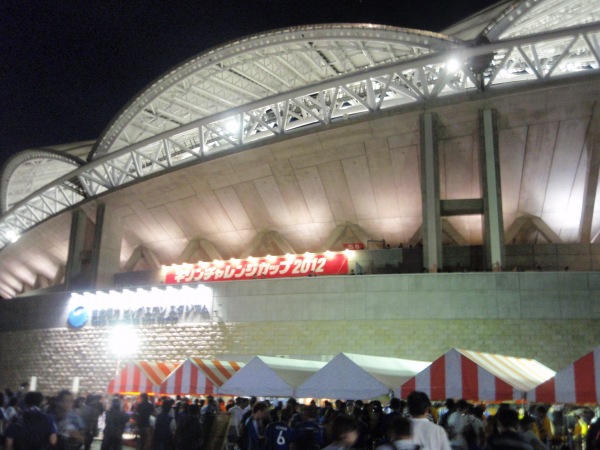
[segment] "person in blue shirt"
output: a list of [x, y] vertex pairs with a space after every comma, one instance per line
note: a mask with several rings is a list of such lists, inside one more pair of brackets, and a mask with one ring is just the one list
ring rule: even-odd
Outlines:
[[294, 431], [289, 424], [292, 416], [292, 412], [291, 409], [286, 408], [281, 410], [281, 416], [279, 421], [273, 422], [267, 425], [265, 432], [266, 450], [290, 450], [290, 445], [294, 438]]
[[25, 404], [25, 410], [21, 419], [11, 423], [7, 429], [5, 435], [6, 440], [5, 445], [5, 450], [48, 450], [53, 448], [57, 445], [58, 439], [58, 429], [52, 417], [42, 412], [40, 408], [43, 399], [43, 395], [39, 392], [28, 392], [25, 396], [24, 400]]
[[268, 414], [268, 405], [264, 402], [258, 402], [253, 405], [251, 417], [250, 415], [244, 425], [244, 432], [246, 443], [246, 450], [265, 450], [265, 434], [264, 421]]
[[318, 421], [318, 411], [316, 405], [310, 404], [304, 408], [303, 413], [304, 420], [298, 424], [294, 429], [294, 445], [292, 446], [292, 450], [318, 450], [324, 445], [324, 430]]

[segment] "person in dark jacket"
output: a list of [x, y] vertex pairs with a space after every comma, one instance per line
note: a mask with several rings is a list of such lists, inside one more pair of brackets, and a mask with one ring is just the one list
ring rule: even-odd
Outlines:
[[180, 450], [197, 450], [200, 448], [202, 432], [200, 421], [200, 408], [196, 403], [188, 406], [186, 415], [178, 424], [176, 433], [178, 437], [178, 443], [177, 448]]
[[173, 404], [172, 400], [168, 399], [163, 402], [162, 411], [157, 415], [154, 430], [154, 432], [151, 449], [154, 450], [173, 450], [175, 442], [174, 435], [176, 428], [175, 420], [171, 413], [171, 409]]
[[495, 415], [495, 420], [498, 432], [499, 433], [490, 437], [485, 448], [487, 450], [533, 450], [532, 447], [518, 431], [519, 423], [518, 412], [507, 407], [501, 407]]
[[121, 403], [119, 399], [116, 398], [112, 400], [110, 409], [106, 412], [105, 419], [105, 427], [103, 433], [103, 438], [101, 446], [101, 450], [121, 450], [123, 445], [123, 434], [125, 426], [129, 421], [129, 417], [122, 409]]

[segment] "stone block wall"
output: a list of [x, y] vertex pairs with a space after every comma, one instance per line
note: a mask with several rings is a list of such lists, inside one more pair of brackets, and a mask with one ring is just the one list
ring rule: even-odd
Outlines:
[[[501, 273], [460, 273], [344, 276], [226, 282], [209, 284], [213, 307], [212, 322], [138, 326], [139, 348], [130, 360], [160, 360], [177, 362], [191, 356], [244, 361], [255, 355], [283, 355], [311, 359], [325, 359], [341, 351], [431, 361], [453, 347], [535, 359], [555, 370], [559, 370], [600, 344], [600, 272], [505, 272]], [[105, 390], [118, 364], [109, 347], [111, 327], [86, 326], [78, 330], [65, 328], [70, 296], [66, 293], [61, 297], [55, 293], [51, 299], [31, 297], [0, 303], [0, 386], [15, 388], [32, 376], [38, 377], [38, 388], [49, 394], [71, 386], [74, 377], [79, 377], [81, 391]]]
[[[558, 371], [599, 344], [600, 331], [595, 320], [489, 320], [478, 319], [474, 320], [354, 320], [298, 322], [220, 323], [138, 328], [140, 348], [130, 359], [180, 361], [190, 356], [248, 359], [256, 354], [273, 355], [288, 355], [292, 357], [312, 357], [316, 355], [334, 355], [342, 351], [431, 361], [453, 347], [532, 358]], [[104, 391], [115, 372], [117, 360], [109, 351], [109, 329], [91, 328], [73, 330], [64, 329], [3, 332], [0, 341], [0, 370], [2, 387], [15, 388], [32, 376], [38, 377], [38, 390], [50, 394], [72, 386], [73, 377], [80, 377], [80, 391]]]

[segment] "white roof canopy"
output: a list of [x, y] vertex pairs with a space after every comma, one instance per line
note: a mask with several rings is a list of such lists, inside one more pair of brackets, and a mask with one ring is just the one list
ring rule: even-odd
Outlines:
[[296, 389], [296, 396], [301, 397], [333, 398], [340, 399], [365, 399], [372, 398], [388, 393], [397, 389], [406, 381], [421, 371], [430, 364], [429, 362], [345, 353], [340, 353], [318, 372]]
[[219, 393], [223, 394], [270, 397], [287, 397], [294, 396], [296, 388], [325, 365], [325, 362], [292, 359], [262, 356], [255, 356], [241, 369], [218, 389]]

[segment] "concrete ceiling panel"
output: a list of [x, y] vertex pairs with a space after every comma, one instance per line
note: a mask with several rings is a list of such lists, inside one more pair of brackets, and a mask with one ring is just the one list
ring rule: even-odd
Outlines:
[[274, 219], [270, 214], [269, 208], [268, 208], [257, 187], [256, 181], [250, 181], [238, 184], [234, 188], [236, 193], [242, 204], [245, 211], [250, 219], [252, 226], [246, 229], [253, 229], [259, 231], [273, 228], [275, 223]]
[[312, 221], [316, 223], [333, 222], [334, 219], [331, 207], [317, 167], [312, 166], [295, 171], [298, 182], [305, 199], [312, 218]]
[[149, 211], [155, 219], [161, 226], [163, 228], [165, 237], [172, 239], [181, 239], [187, 237], [183, 231], [171, 214], [168, 209], [167, 205], [161, 205], [150, 209]]
[[290, 162], [295, 171], [296, 170], [303, 168], [337, 161], [362, 155], [365, 153], [365, 148], [362, 142], [355, 143], [335, 149], [330, 149], [312, 153], [313, 154], [290, 158]]
[[526, 144], [527, 134], [527, 127], [520, 127], [516, 128], [502, 130], [498, 132], [499, 147], [499, 154], [503, 210], [505, 214], [516, 214], [519, 203]]
[[289, 212], [293, 217], [293, 223], [307, 224], [312, 221], [306, 202], [295, 174], [288, 160], [284, 160], [275, 162], [271, 164], [275, 179], [283, 200]]
[[549, 213], [566, 211], [569, 200], [573, 194], [573, 187], [580, 162], [582, 158], [582, 152], [586, 136], [589, 120], [577, 119], [560, 122], [555, 150], [549, 177], [548, 187], [545, 198], [544, 211]]
[[184, 236], [191, 238], [201, 235], [207, 235], [218, 231], [218, 228], [212, 218], [211, 214], [204, 206], [199, 198], [195, 194], [194, 196], [179, 200], [168, 205], [166, 207], [173, 220], [182, 231]]
[[374, 199], [377, 210], [377, 216], [382, 218], [399, 217], [400, 213], [400, 209], [398, 203], [391, 155], [387, 145], [387, 140], [381, 138], [378, 142], [377, 150], [367, 150], [368, 171], [370, 175], [373, 191]]
[[538, 125], [533, 125], [529, 127], [528, 132], [521, 189], [521, 196], [519, 206], [519, 210], [530, 215], [540, 217], [542, 214], [548, 182], [549, 174], [555, 147], [559, 124], [555, 122]]
[[374, 218], [379, 217], [378, 210], [372, 184], [372, 178], [366, 156], [364, 155], [359, 157], [342, 160], [342, 166], [346, 180], [355, 213], [358, 220]]
[[392, 149], [390, 153], [394, 175], [396, 194], [401, 216], [411, 215], [421, 216], [421, 196], [420, 173], [420, 154], [418, 145]]
[[348, 187], [348, 183], [342, 165], [342, 161], [335, 161], [321, 164], [318, 169], [324, 189], [326, 193], [333, 216], [336, 222], [356, 222], [357, 219], [352, 197]]
[[286, 160], [300, 157], [307, 154], [316, 153], [320, 153], [323, 149], [316, 133], [306, 135], [296, 138], [284, 140], [285, 141], [274, 143], [269, 145], [271, 152], [277, 160]]
[[228, 213], [223, 206], [215, 192], [210, 187], [207, 182], [203, 181], [197, 183], [194, 188], [197, 194], [197, 196], [205, 212], [210, 218], [217, 228], [217, 230], [223, 232], [234, 231], [236, 228]]
[[254, 186], [264, 206], [268, 212], [268, 216], [272, 218], [272, 223], [278, 226], [283, 225], [288, 225], [295, 222], [294, 212], [289, 210], [280, 190], [275, 177], [267, 177], [254, 181]]
[[240, 199], [237, 194], [236, 190], [232, 187], [226, 187], [226, 188], [215, 190], [215, 194], [234, 226], [236, 230], [248, 230], [253, 228], [252, 222]]
[[356, 142], [363, 142], [374, 137], [372, 133], [371, 128], [368, 122], [365, 121], [357, 123], [350, 127], [340, 127], [318, 133], [318, 137], [322, 147], [325, 150], [338, 150], [341, 148], [351, 147], [356, 146]]

